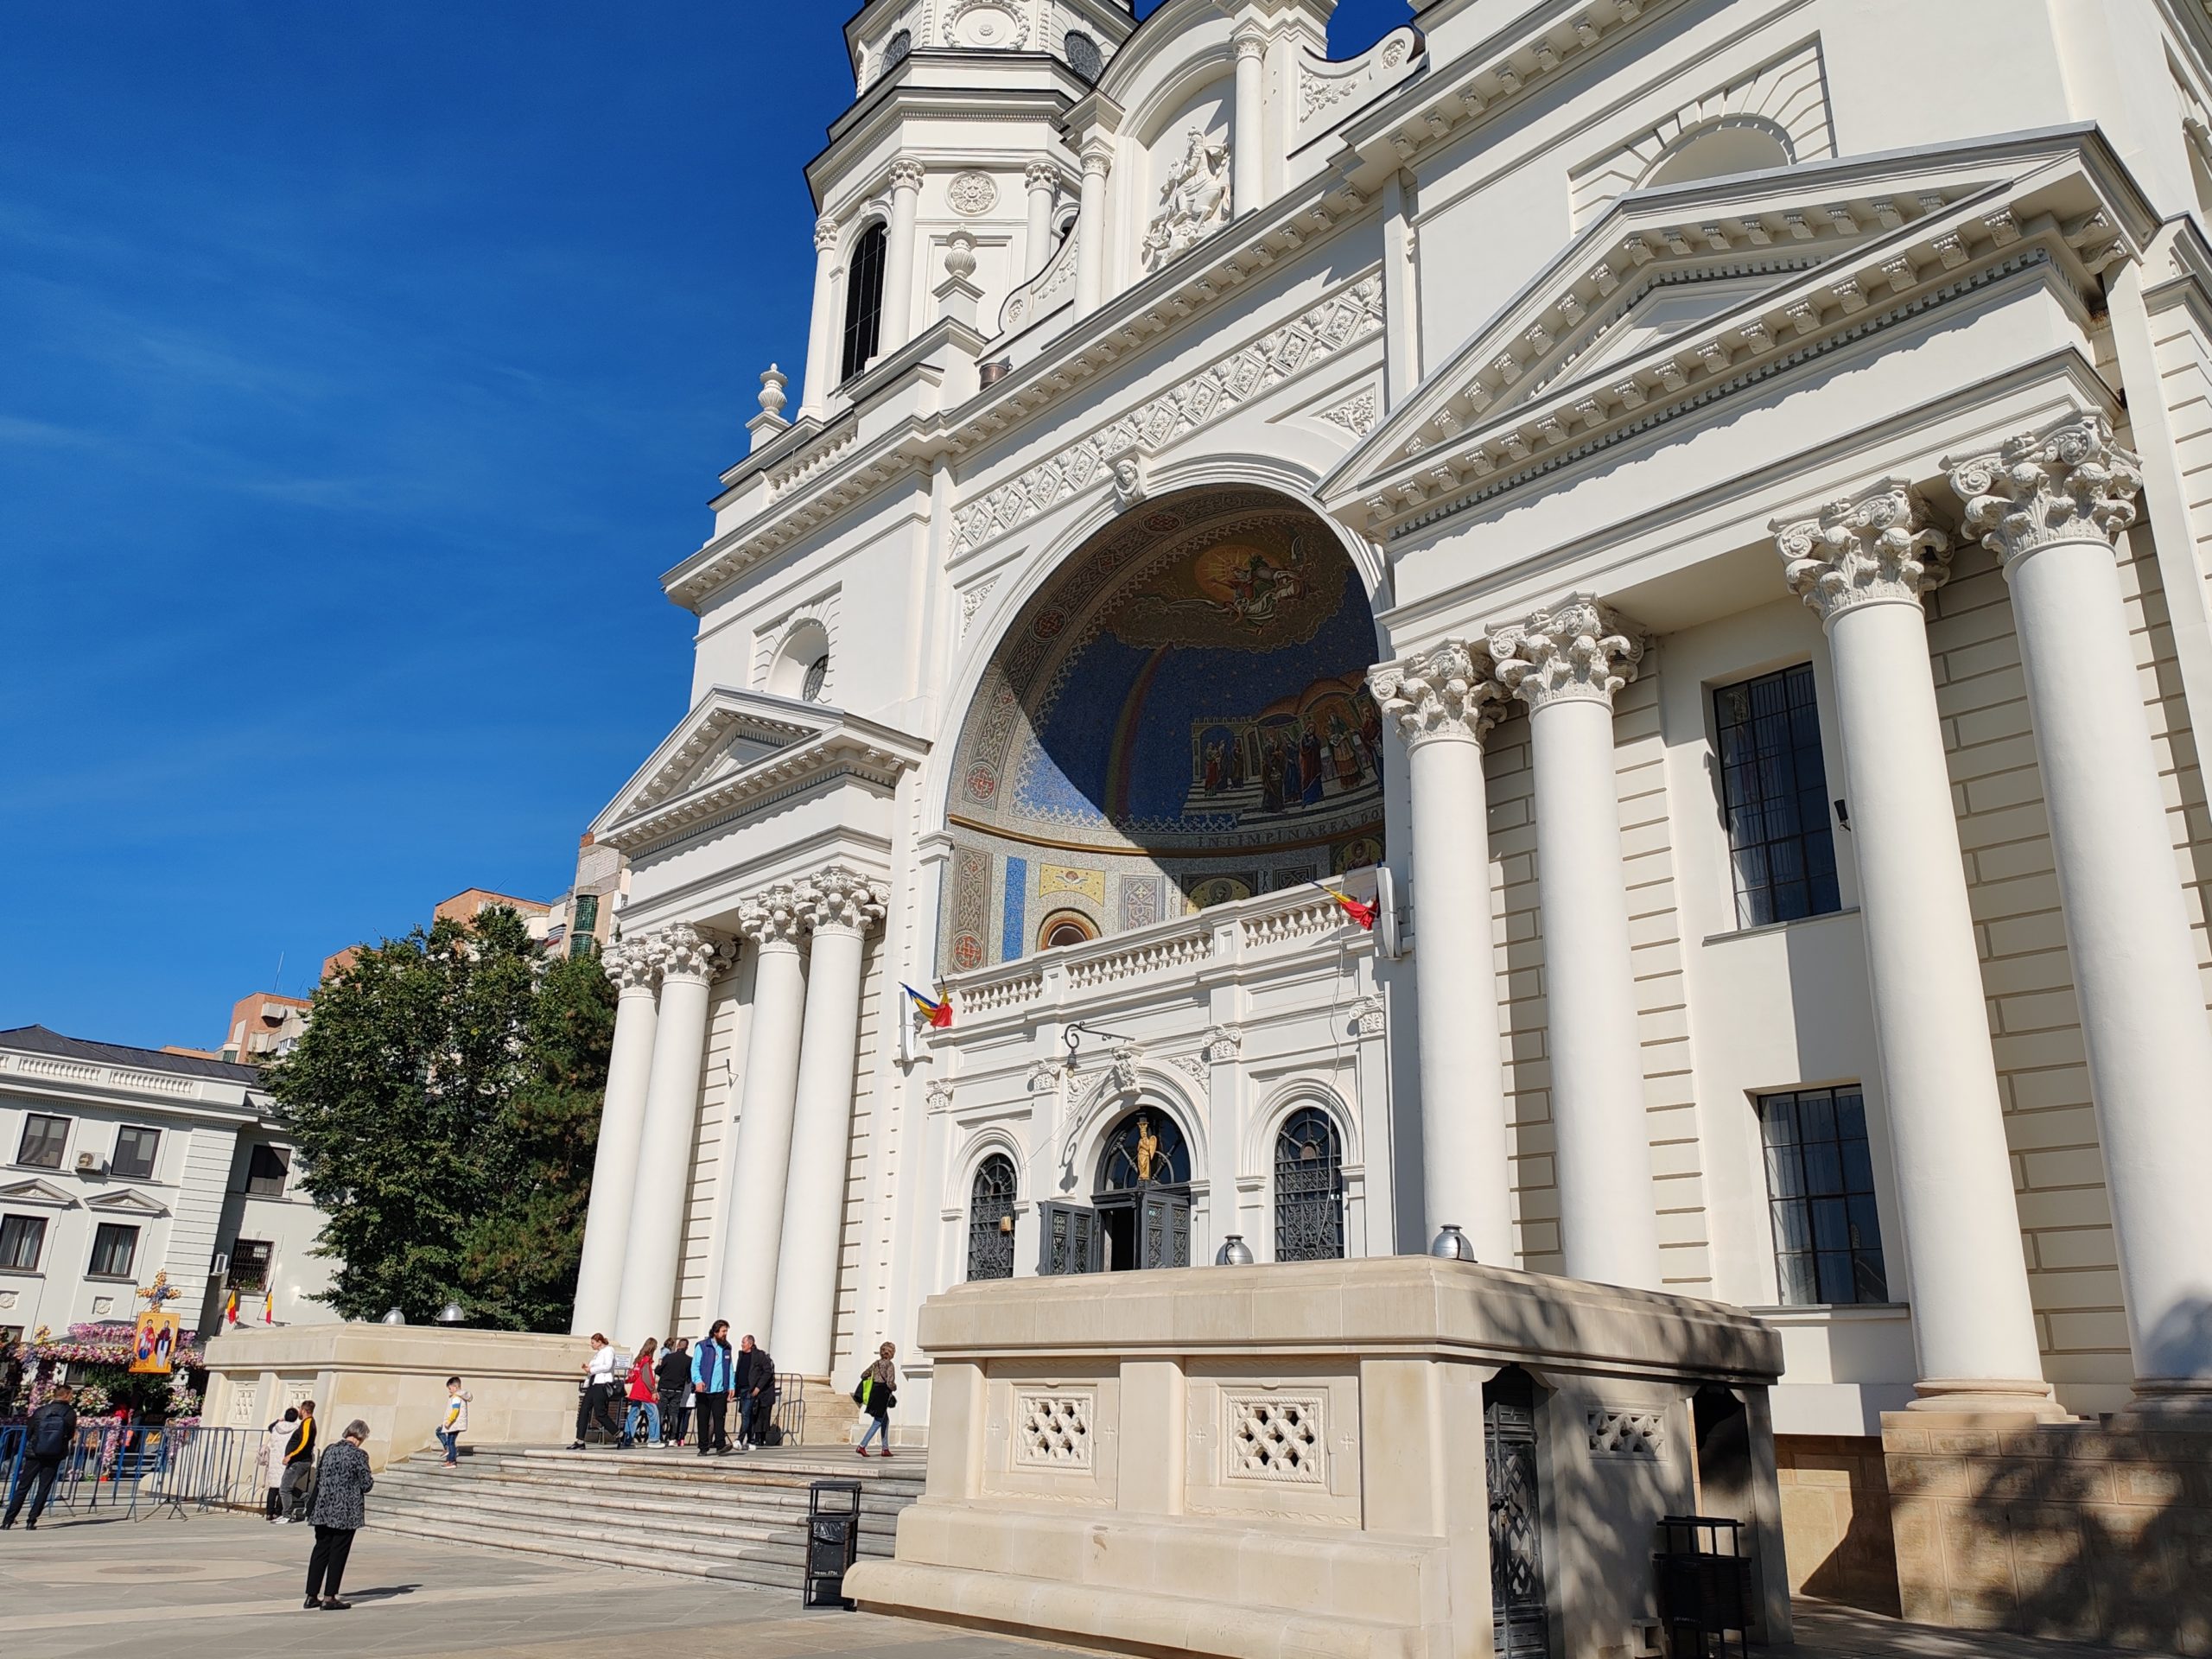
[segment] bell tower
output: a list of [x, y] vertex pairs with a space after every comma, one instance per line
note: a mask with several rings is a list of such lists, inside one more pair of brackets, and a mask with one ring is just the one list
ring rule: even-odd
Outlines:
[[808, 169], [817, 207], [817, 283], [800, 416], [823, 421], [849, 398], [849, 388], [943, 316], [952, 315], [990, 336], [1005, 299], [1052, 258], [1079, 191], [1080, 166], [1061, 136], [1060, 118], [1084, 96], [1136, 24], [1130, 0], [870, 0], [846, 26], [856, 100], [832, 127], [828, 146]]

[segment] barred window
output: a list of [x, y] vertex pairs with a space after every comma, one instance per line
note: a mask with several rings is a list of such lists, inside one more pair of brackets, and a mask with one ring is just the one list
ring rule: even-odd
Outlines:
[[1738, 926], [1749, 927], [1834, 912], [1841, 908], [1814, 677], [1809, 665], [1801, 665], [1717, 690], [1713, 696], [1723, 801], [1733, 868]]
[[1856, 1086], [1803, 1090], [1764, 1096], [1758, 1101], [1782, 1302], [1787, 1305], [1879, 1303], [1889, 1300], [1862, 1094]]
[[1341, 1139], [1330, 1116], [1317, 1107], [1300, 1109], [1286, 1122], [1277, 1138], [1275, 1159], [1275, 1259], [1279, 1262], [1340, 1259], [1344, 1256], [1344, 1202]]
[[1003, 1154], [993, 1154], [983, 1160], [972, 1180], [967, 1278], [970, 1280], [1008, 1279], [1014, 1276], [1014, 1215], [1017, 1180], [1014, 1163]]

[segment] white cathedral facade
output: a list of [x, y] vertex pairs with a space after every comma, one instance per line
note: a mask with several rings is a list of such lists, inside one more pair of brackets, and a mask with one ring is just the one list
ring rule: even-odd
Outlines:
[[[1912, 1403], [2070, 1414], [2212, 1407], [2212, 1046], [2202, 889], [2212, 848], [2196, 725], [2212, 715], [2212, 18], [2196, 0], [1434, 0], [1360, 56], [1326, 58], [1330, 0], [1166, 0], [1140, 24], [1122, 0], [871, 0], [846, 27], [858, 92], [812, 166], [817, 282], [803, 381], [766, 376], [751, 453], [723, 474], [710, 537], [662, 580], [698, 620], [690, 711], [592, 826], [632, 860], [616, 1033], [575, 1320], [626, 1345], [727, 1317], [793, 1371], [846, 1382], [883, 1339], [899, 1343], [907, 1421], [926, 1410], [931, 1357], [912, 1342], [922, 1300], [963, 1279], [1210, 1262], [1233, 1234], [1261, 1261], [1418, 1251], [1455, 1224], [1482, 1261], [1745, 1304], [1783, 1330], [1783, 1435], [1866, 1437]], [[950, 999], [950, 1025], [927, 1027], [901, 987]], [[1381, 910], [1363, 930], [1327, 888]]]

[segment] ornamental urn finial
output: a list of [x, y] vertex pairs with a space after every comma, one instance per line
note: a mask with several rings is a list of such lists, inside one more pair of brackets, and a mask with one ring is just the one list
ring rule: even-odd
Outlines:
[[764, 414], [779, 418], [788, 402], [787, 391], [788, 379], [777, 365], [772, 364], [771, 368], [761, 376], [761, 389], [758, 401]]

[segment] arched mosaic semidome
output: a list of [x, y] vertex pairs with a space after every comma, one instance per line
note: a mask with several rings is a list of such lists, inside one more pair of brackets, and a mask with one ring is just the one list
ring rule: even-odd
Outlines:
[[944, 918], [943, 961], [957, 973], [1033, 950], [1043, 917], [1073, 912], [1107, 935], [1376, 862], [1382, 854], [1382, 720], [1363, 683], [1377, 649], [1372, 613], [1361, 580], [1336, 534], [1306, 507], [1267, 490], [1211, 486], [1145, 501], [1077, 550], [1006, 629], [969, 709], [957, 747], [947, 815], [955, 849]]

